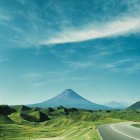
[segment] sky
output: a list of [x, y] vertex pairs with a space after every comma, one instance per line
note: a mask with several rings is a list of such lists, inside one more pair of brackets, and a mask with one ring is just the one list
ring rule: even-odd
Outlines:
[[111, 101], [118, 101], [130, 103], [130, 104], [140, 100], [140, 0], [66, 0], [0, 0], [0, 104], [7, 104], [11, 105], [16, 104], [28, 104], [42, 102], [55, 96], [68, 88], [72, 89], [80, 95], [93, 102], [101, 104]]

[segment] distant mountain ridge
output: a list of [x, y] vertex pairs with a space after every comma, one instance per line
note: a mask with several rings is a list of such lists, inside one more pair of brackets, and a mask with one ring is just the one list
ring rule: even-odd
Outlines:
[[88, 99], [86, 99], [82, 97], [71, 89], [67, 89], [65, 90], [60, 94], [59, 94], [53, 98], [49, 100], [39, 103], [30, 105], [27, 106], [32, 107], [39, 107], [43, 108], [50, 107], [55, 107], [62, 106], [72, 108], [77, 108], [86, 109], [97, 110], [102, 109], [102, 110], [106, 109], [110, 109], [109, 107], [102, 105], [97, 104], [87, 100]]
[[128, 107], [130, 105], [128, 103], [124, 102], [115, 101], [112, 101], [108, 102], [102, 105], [104, 105], [110, 107], [113, 109], [124, 109]]

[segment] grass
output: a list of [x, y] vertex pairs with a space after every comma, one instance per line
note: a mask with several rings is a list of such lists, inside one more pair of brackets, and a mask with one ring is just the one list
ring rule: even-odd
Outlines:
[[82, 121], [81, 122], [68, 119], [61, 119], [59, 120], [54, 120], [49, 122], [49, 121], [47, 122], [35, 125], [28, 125], [10, 124], [1, 124], [0, 127], [1, 134], [0, 139], [5, 139], [7, 140], [13, 138], [18, 140], [19, 139], [27, 139], [31, 138], [33, 139], [37, 138], [41, 138], [58, 137], [56, 136], [63, 138], [79, 140], [85, 139], [89, 137], [90, 138], [94, 138], [95, 140], [99, 140], [99, 137], [97, 132], [91, 121], [90, 123]]
[[89, 139], [100, 140], [100, 137], [97, 131], [97, 127], [100, 125], [110, 123], [115, 123], [122, 122], [128, 120], [136, 121], [140, 121], [138, 116], [140, 115], [138, 111], [132, 110], [125, 110], [121, 111], [115, 110], [101, 111], [103, 110], [95, 111], [78, 109], [62, 108], [64, 107], [54, 108], [48, 108], [44, 109], [40, 108], [27, 108], [24, 106], [19, 106], [21, 107], [15, 106], [17, 107], [11, 107], [17, 110], [9, 115], [7, 115], [1, 114], [0, 125], [0, 139], [3, 140], [15, 139], [16, 140], [26, 140], [40, 138], [51, 138], [50, 140], [53, 138], [59, 138], [69, 140], [87, 140]]
[[70, 119], [62, 118], [64, 119], [59, 118], [61, 119], [56, 119], [45, 122], [38, 124], [28, 124], [24, 125], [16, 124], [4, 124], [0, 126], [1, 134], [1, 138], [5, 138], [7, 140], [13, 138], [18, 140], [19, 139], [27, 139], [31, 138], [32, 139], [39, 138], [43, 138], [58, 137], [63, 138], [69, 140], [84, 140], [89, 139], [100, 140], [99, 134], [98, 133], [96, 129], [96, 127], [102, 124], [114, 122], [119, 122], [122, 120], [114, 119], [105, 119], [94, 122], [81, 121], [77, 121]]
[[29, 139], [42, 138], [50, 138], [56, 137], [65, 139], [70, 140], [84, 140], [89, 139], [100, 140], [100, 138], [96, 128], [100, 125], [107, 123], [114, 123], [122, 121], [118, 119], [112, 119], [110, 118], [97, 121], [93, 122], [81, 121], [77, 121], [70, 119], [62, 118], [64, 119], [56, 119], [45, 122], [38, 124], [18, 125], [20, 124], [3, 124], [0, 126], [1, 136], [0, 138], [2, 139], [6, 139], [7, 140], [13, 138], [18, 140], [19, 139], [26, 139], [24, 140], [31, 138]]
[[131, 125], [139, 128], [140, 128], [140, 124], [133, 124]]

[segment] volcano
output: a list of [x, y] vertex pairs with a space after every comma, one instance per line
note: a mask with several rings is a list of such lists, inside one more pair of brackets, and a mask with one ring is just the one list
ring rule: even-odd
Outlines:
[[100, 110], [109, 109], [109, 107], [108, 107], [94, 103], [90, 101], [89, 101], [82, 97], [71, 89], [67, 89], [65, 90], [60, 94], [59, 94], [53, 98], [51, 99], [40, 103], [29, 105], [27, 106], [34, 107], [39, 107], [43, 108], [50, 107], [56, 107], [61, 106], [71, 108], [89, 109], [93, 110], [97, 110], [102, 109]]

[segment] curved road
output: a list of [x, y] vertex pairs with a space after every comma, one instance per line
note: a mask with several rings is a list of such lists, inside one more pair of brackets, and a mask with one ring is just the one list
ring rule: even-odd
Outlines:
[[[100, 134], [102, 140], [140, 140], [140, 128], [134, 127], [130, 125], [134, 123], [118, 123], [116, 124], [109, 124], [103, 125], [99, 127], [98, 126], [98, 130]], [[135, 122], [134, 124], [136, 124]]]

